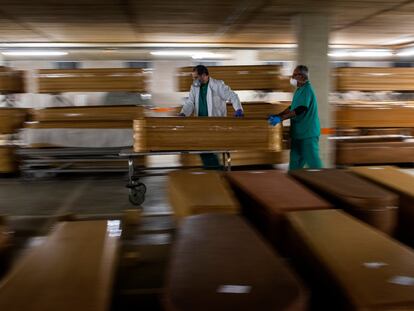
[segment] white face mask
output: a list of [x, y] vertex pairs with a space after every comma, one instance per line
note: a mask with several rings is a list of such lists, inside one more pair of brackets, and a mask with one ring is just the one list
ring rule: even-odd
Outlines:
[[290, 84], [295, 87], [297, 87], [297, 80], [293, 78], [290, 79]]
[[201, 85], [201, 81], [199, 79], [195, 79], [194, 81], [193, 79], [193, 86], [196, 87], [200, 87]]

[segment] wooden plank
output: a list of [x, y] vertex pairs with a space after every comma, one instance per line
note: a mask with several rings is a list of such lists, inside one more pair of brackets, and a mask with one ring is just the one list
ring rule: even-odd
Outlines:
[[134, 121], [134, 148], [135, 152], [146, 151], [191, 150], [247, 150], [278, 151], [282, 150], [282, 126], [270, 127], [265, 119], [255, 119], [217, 118], [177, 117], [175, 118], [148, 118]]
[[0, 284], [0, 310], [24, 310], [41, 311], [56, 310], [109, 310], [113, 280], [117, 258], [117, 252], [118, 238], [112, 235], [108, 230], [108, 221], [61, 222], [41, 245], [29, 249]]
[[414, 177], [411, 175], [393, 167], [387, 166], [382, 167], [359, 167], [351, 168], [351, 171], [396, 193], [399, 195], [400, 206], [399, 211], [399, 220], [397, 236], [401, 240], [414, 247], [414, 233], [413, 229], [414, 225]]
[[302, 211], [287, 213], [292, 249], [291, 257], [309, 283], [317, 301], [322, 305], [316, 305], [316, 310], [412, 310], [414, 306], [414, 288], [412, 281], [414, 274], [414, 251], [369, 226], [338, 210], [319, 210], [315, 211]]
[[239, 209], [239, 205], [227, 183], [218, 172], [210, 171], [177, 171], [169, 174], [168, 181], [168, 194], [171, 205], [177, 218], [181, 218], [190, 215], [208, 213], [238, 213]]
[[0, 173], [2, 173], [7, 174], [16, 172], [18, 169], [18, 163], [15, 151], [16, 148], [13, 146], [0, 146]]
[[24, 72], [22, 71], [17, 71], [7, 67], [0, 67], [0, 93], [23, 93], [25, 92], [24, 87]]
[[210, 214], [205, 215], [192, 216], [185, 219], [178, 233], [168, 273], [165, 297], [166, 310], [173, 311], [212, 311], [237, 310], [241, 311], [272, 310], [307, 310], [307, 294], [304, 288], [283, 260], [273, 252], [241, 218], [235, 215]]
[[397, 225], [398, 209], [398, 198], [395, 194], [365, 180], [356, 176], [350, 172], [343, 170], [329, 169], [314, 170], [310, 169], [298, 170], [288, 172], [291, 176], [331, 202], [335, 207], [343, 209], [347, 212], [361, 220], [390, 235], [393, 235]]

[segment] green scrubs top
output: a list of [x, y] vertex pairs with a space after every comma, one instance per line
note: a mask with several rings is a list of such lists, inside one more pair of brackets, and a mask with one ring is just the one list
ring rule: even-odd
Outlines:
[[204, 84], [201, 84], [200, 89], [199, 95], [199, 99], [198, 116], [201, 117], [208, 117], [208, 113], [207, 96], [208, 86], [208, 82]]
[[290, 110], [293, 110], [300, 106], [303, 106], [307, 108], [305, 112], [291, 119], [291, 139], [304, 139], [314, 137], [318, 137], [320, 134], [320, 124], [318, 114], [317, 100], [313, 88], [308, 80], [304, 85], [298, 88], [294, 94]]

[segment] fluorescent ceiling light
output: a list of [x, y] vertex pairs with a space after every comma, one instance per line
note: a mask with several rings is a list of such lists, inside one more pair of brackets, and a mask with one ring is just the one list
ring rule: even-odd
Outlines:
[[21, 51], [8, 51], [2, 52], [3, 55], [10, 56], [63, 56], [68, 54], [68, 52], [58, 51], [45, 51], [37, 50], [39, 51], [31, 50], [33, 51], [28, 50], [24, 51], [23, 50]]
[[353, 51], [347, 50], [333, 51], [329, 53], [328, 52], [328, 56], [336, 58], [344, 58], [348, 57], [353, 58], [376, 58], [389, 57], [393, 56], [393, 54], [391, 50], [371, 49], [373, 50], [351, 50]]
[[217, 59], [228, 58], [229, 56], [228, 54], [214, 53], [210, 52], [196, 51], [154, 51], [149, 53], [152, 55], [157, 56], [161, 56], [182, 57], [190, 57], [194, 59]]

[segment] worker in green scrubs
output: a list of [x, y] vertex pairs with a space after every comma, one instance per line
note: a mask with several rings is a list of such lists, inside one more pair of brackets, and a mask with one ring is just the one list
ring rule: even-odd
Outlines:
[[289, 170], [294, 170], [306, 167], [314, 169], [318, 169], [322, 167], [322, 163], [319, 156], [319, 147], [320, 125], [318, 114], [317, 100], [313, 89], [309, 80], [309, 72], [307, 67], [303, 65], [299, 65], [295, 69], [290, 81], [293, 86], [297, 87], [291, 105], [286, 110], [279, 114], [269, 116], [268, 122], [273, 126], [287, 119], [291, 120], [290, 134], [291, 138], [291, 150], [290, 155]]

